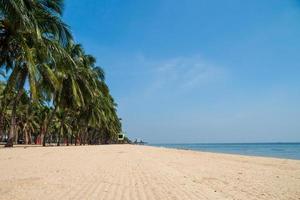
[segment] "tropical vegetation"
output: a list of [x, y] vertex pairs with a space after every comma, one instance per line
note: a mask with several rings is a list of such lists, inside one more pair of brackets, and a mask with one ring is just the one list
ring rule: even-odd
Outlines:
[[103, 69], [96, 65], [96, 58], [86, 53], [81, 45], [75, 43], [69, 28], [62, 20], [63, 8], [64, 4], [63, 0], [0, 0], [0, 142], [5, 141], [7, 147], [12, 147], [14, 143], [37, 144], [55, 144], [59, 145], [63, 144], [70, 145], [112, 143], [117, 142], [118, 134], [121, 130], [121, 123], [116, 110], [117, 106], [105, 81], [105, 75]]

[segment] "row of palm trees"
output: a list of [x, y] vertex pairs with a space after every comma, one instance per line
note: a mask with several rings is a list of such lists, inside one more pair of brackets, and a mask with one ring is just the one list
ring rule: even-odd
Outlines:
[[86, 54], [82, 46], [74, 42], [68, 26], [62, 21], [63, 0], [0, 0], [0, 121], [0, 141], [7, 141], [6, 146], [9, 147], [21, 140], [26, 144], [34, 142], [44, 144], [56, 142], [58, 146], [63, 142], [67, 144], [92, 144], [116, 142], [121, 128], [121, 124], [116, 112], [116, 105], [105, 82], [104, 71], [96, 65], [96, 61], [93, 56]]

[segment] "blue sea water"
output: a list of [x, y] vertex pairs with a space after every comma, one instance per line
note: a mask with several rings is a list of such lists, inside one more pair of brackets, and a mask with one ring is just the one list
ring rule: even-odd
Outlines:
[[255, 156], [274, 157], [278, 158], [295, 159], [300, 160], [300, 143], [212, 143], [206, 144], [197, 143], [193, 144], [149, 144], [153, 146], [182, 149], [210, 152], [224, 153], [235, 154]]

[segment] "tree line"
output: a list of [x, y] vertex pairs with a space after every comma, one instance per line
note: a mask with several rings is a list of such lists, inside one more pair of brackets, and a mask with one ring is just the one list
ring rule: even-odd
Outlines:
[[114, 100], [105, 81], [105, 75], [103, 69], [96, 65], [96, 59], [92, 55], [86, 54], [82, 46], [75, 43], [69, 28], [62, 19], [63, 8], [64, 4], [63, 0], [0, 0], [0, 141], [6, 142], [6, 147], [12, 147], [14, 143], [21, 142], [27, 144], [33, 143], [46, 145], [50, 143], [63, 144], [89, 144], [112, 143], [117, 142], [118, 135], [121, 131], [121, 123], [116, 111], [117, 105]]

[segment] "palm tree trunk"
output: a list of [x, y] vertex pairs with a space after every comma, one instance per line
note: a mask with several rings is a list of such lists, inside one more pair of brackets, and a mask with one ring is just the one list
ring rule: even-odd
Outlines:
[[61, 136], [63, 135], [63, 130], [64, 118], [63, 116], [61, 122], [60, 127], [60, 131], [58, 137], [58, 141], [57, 146], [61, 146], [60, 145]]
[[81, 145], [81, 144], [80, 140], [81, 142], [80, 138], [80, 127], [78, 131], [76, 135], [75, 133], [75, 147], [78, 143], [79, 140], [79, 145]]
[[86, 126], [84, 134], [84, 145], [88, 144], [87, 143], [88, 135], [88, 126]]
[[41, 135], [40, 133], [41, 137], [41, 143], [44, 147], [46, 145], [46, 141], [45, 137], [46, 133], [44, 132], [46, 132], [45, 128], [46, 130], [45, 126], [45, 122], [44, 121], [40, 129]]
[[61, 134], [61, 130], [58, 134], [57, 146], [60, 146]]
[[42, 142], [43, 146], [46, 146], [46, 141], [45, 139], [48, 133], [48, 128], [58, 108], [59, 107], [55, 105], [54, 109], [50, 114], [50, 116], [48, 120], [45, 120], [44, 129], [44, 131], [45, 132], [41, 133], [42, 134], [41, 137], [43, 141]]
[[4, 136], [4, 120], [3, 113], [0, 113], [0, 142], [1, 142]]
[[16, 114], [17, 105], [20, 99], [23, 94], [24, 90], [21, 89], [23, 88], [25, 83], [26, 77], [23, 76], [20, 82], [20, 84], [17, 90], [17, 95], [15, 99], [13, 101], [12, 112], [11, 117], [11, 121], [9, 135], [8, 140], [5, 146], [6, 147], [13, 147], [13, 140], [15, 136], [16, 130]]
[[14, 140], [15, 138], [15, 144], [18, 144], [19, 136], [19, 132], [17, 124], [17, 123], [16, 121], [15, 128], [15, 135]]
[[28, 140], [29, 138], [28, 144], [31, 144], [32, 142], [32, 138], [31, 131], [29, 131], [28, 136]]
[[66, 145], [69, 146], [69, 136], [66, 136]]
[[24, 132], [24, 139], [26, 146], [29, 142], [29, 138], [27, 129], [25, 127]]
[[57, 146], [60, 146], [61, 135], [62, 133], [62, 129], [60, 127], [60, 132], [59, 130], [58, 135]]
[[9, 134], [8, 140], [5, 146], [6, 147], [13, 147], [13, 141], [15, 136], [16, 126], [16, 111], [17, 101], [15, 100], [13, 104], [12, 112], [11, 117], [10, 129]]

